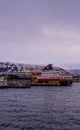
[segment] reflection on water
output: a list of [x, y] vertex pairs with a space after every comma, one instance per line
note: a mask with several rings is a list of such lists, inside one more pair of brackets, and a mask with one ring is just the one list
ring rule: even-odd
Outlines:
[[75, 83], [70, 87], [33, 87], [26, 89], [0, 89], [0, 130], [42, 130], [80, 130], [80, 83]]

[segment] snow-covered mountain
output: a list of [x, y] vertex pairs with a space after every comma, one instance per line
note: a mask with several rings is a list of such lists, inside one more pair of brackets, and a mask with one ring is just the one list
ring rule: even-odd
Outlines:
[[14, 72], [18, 71], [29, 70], [38, 69], [38, 70], [43, 68], [43, 66], [30, 64], [21, 64], [17, 63], [5, 62], [0, 62], [0, 72]]
[[68, 71], [74, 76], [80, 76], [80, 69], [69, 69]]
[[80, 76], [80, 65], [71, 65], [73, 66], [69, 66], [65, 67], [65, 70], [69, 71], [73, 76]]
[[[45, 65], [35, 65], [35, 64], [20, 64], [20, 63], [12, 63], [12, 62], [0, 62], [0, 72], [16, 72], [16, 71], [33, 70], [34, 69], [40, 70], [43, 69], [45, 67]], [[80, 70], [79, 67], [76, 69], [76, 67], [75, 68], [71, 67], [71, 68], [68, 68], [64, 70], [66, 70], [69, 72], [73, 75], [76, 76], [76, 75], [80, 75]], [[55, 70], [56, 69], [56, 67], [53, 66]], [[61, 68], [57, 67], [57, 69], [61, 69]], [[63, 69], [64, 69], [64, 68]]]

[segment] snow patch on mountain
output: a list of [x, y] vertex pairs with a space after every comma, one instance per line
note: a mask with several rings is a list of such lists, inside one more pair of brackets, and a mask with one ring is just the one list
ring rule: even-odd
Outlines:
[[[28, 64], [22, 64], [18, 63], [6, 62], [0, 62], [0, 73], [5, 72], [14, 72], [19, 71], [32, 70], [41, 70], [47, 65], [42, 65]], [[75, 75], [80, 75], [80, 71], [79, 67], [76, 68], [75, 66], [75, 68], [71, 66], [67, 68], [63, 68], [63, 69], [67, 71], [71, 73], [72, 75], [77, 76]], [[62, 68], [58, 67], [53, 66], [54, 70], [59, 69], [57, 70], [61, 70]]]
[[43, 68], [44, 66], [39, 65], [25, 64], [14, 63], [8, 62], [0, 62], [0, 72], [14, 72], [18, 71], [29, 70], [38, 69], [38, 70]]

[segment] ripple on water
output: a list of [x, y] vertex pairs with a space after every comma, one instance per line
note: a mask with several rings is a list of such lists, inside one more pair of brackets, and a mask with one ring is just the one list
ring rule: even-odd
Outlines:
[[80, 130], [80, 84], [74, 83], [72, 87], [33, 87], [29, 89], [1, 89], [0, 92], [0, 129], [3, 130], [45, 130]]

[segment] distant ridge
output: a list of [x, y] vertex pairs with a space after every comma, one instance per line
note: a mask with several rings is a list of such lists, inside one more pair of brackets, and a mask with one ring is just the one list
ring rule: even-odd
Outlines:
[[26, 64], [17, 63], [7, 62], [0, 62], [0, 72], [13, 72], [27, 70], [38, 69], [42, 69], [44, 67], [40, 65]]
[[[36, 64], [24, 64], [24, 63], [0, 62], [0, 73], [2, 73], [2, 72], [16, 72], [16, 71], [33, 70], [33, 69], [42, 70], [46, 65], [36, 65]], [[70, 72], [74, 76], [80, 75], [80, 69], [76, 69], [76, 66], [75, 69], [74, 68], [69, 68], [69, 69], [67, 69], [68, 72]], [[55, 67], [53, 66], [55, 70], [56, 68], [62, 69], [60, 67]], [[66, 70], [66, 69], [65, 70]]]

